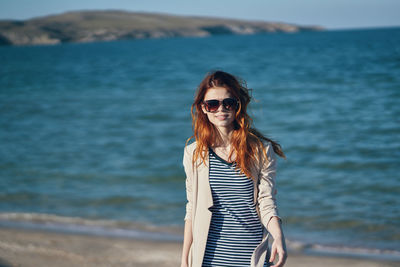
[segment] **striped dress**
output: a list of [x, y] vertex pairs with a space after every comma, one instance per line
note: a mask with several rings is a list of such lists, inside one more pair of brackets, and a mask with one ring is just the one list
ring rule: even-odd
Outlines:
[[253, 181], [235, 169], [235, 163], [229, 163], [221, 158], [210, 148], [209, 151], [209, 179], [214, 205], [210, 208], [212, 215], [202, 267], [213, 266], [227, 266], [231, 267], [238, 266], [242, 267], [246, 266], [250, 266], [251, 256], [257, 245], [262, 241], [263, 233], [262, 225], [258, 217], [253, 200], [254, 188]]

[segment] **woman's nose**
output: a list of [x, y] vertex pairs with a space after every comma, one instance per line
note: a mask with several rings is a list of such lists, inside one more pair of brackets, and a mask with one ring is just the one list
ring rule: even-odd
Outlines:
[[229, 109], [228, 108], [224, 108], [226, 107], [222, 104], [224, 103], [221, 103], [218, 109], [218, 111], [229, 111]]

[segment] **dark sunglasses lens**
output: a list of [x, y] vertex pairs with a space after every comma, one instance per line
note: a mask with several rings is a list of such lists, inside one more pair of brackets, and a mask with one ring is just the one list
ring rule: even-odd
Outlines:
[[219, 106], [219, 101], [217, 100], [207, 100], [209, 101], [205, 101], [206, 110], [210, 112], [214, 112], [218, 110]]
[[228, 110], [235, 108], [237, 104], [237, 101], [236, 100], [231, 98], [226, 98], [228, 99], [224, 99], [223, 102], [224, 108]]

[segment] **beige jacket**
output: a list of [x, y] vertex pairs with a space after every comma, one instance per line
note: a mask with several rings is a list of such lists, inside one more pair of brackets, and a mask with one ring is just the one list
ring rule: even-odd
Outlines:
[[[183, 159], [183, 163], [186, 175], [186, 192], [187, 196], [186, 213], [184, 220], [190, 219], [192, 223], [192, 227], [193, 241], [190, 248], [188, 257], [189, 267], [201, 267], [205, 251], [210, 223], [212, 214], [209, 208], [213, 206], [213, 200], [209, 180], [209, 166], [207, 160], [206, 165], [202, 163], [200, 159], [194, 164], [198, 168], [192, 166], [193, 153], [196, 148], [196, 142], [185, 147]], [[263, 157], [261, 151], [258, 163], [258, 168], [253, 168], [252, 175], [257, 179], [253, 179], [254, 183], [254, 200], [260, 220], [264, 227], [264, 234], [262, 242], [256, 248], [253, 253], [251, 261], [251, 267], [262, 267], [267, 253], [268, 245], [268, 233], [266, 230], [267, 225], [272, 216], [278, 216], [275, 200], [276, 191], [275, 186], [276, 164], [276, 155], [270, 142], [266, 142], [265, 146], [267, 154], [267, 160]]]

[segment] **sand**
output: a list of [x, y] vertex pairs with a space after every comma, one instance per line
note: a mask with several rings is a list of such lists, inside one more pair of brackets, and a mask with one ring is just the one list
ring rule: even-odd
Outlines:
[[[115, 238], [91, 235], [71, 234], [66, 234], [62, 233], [4, 228], [0, 228], [0, 267], [18, 266], [25, 267], [58, 266], [56, 267], [87, 266], [112, 266], [165, 267], [180, 266], [181, 248], [181, 242], [159, 241], [153, 241], [134, 239]], [[289, 253], [289, 257], [286, 265], [287, 267], [320, 266], [327, 267], [350, 266], [371, 267], [400, 266], [400, 262], [381, 261], [366, 259], [338, 257], [313, 256], [301, 254]]]

